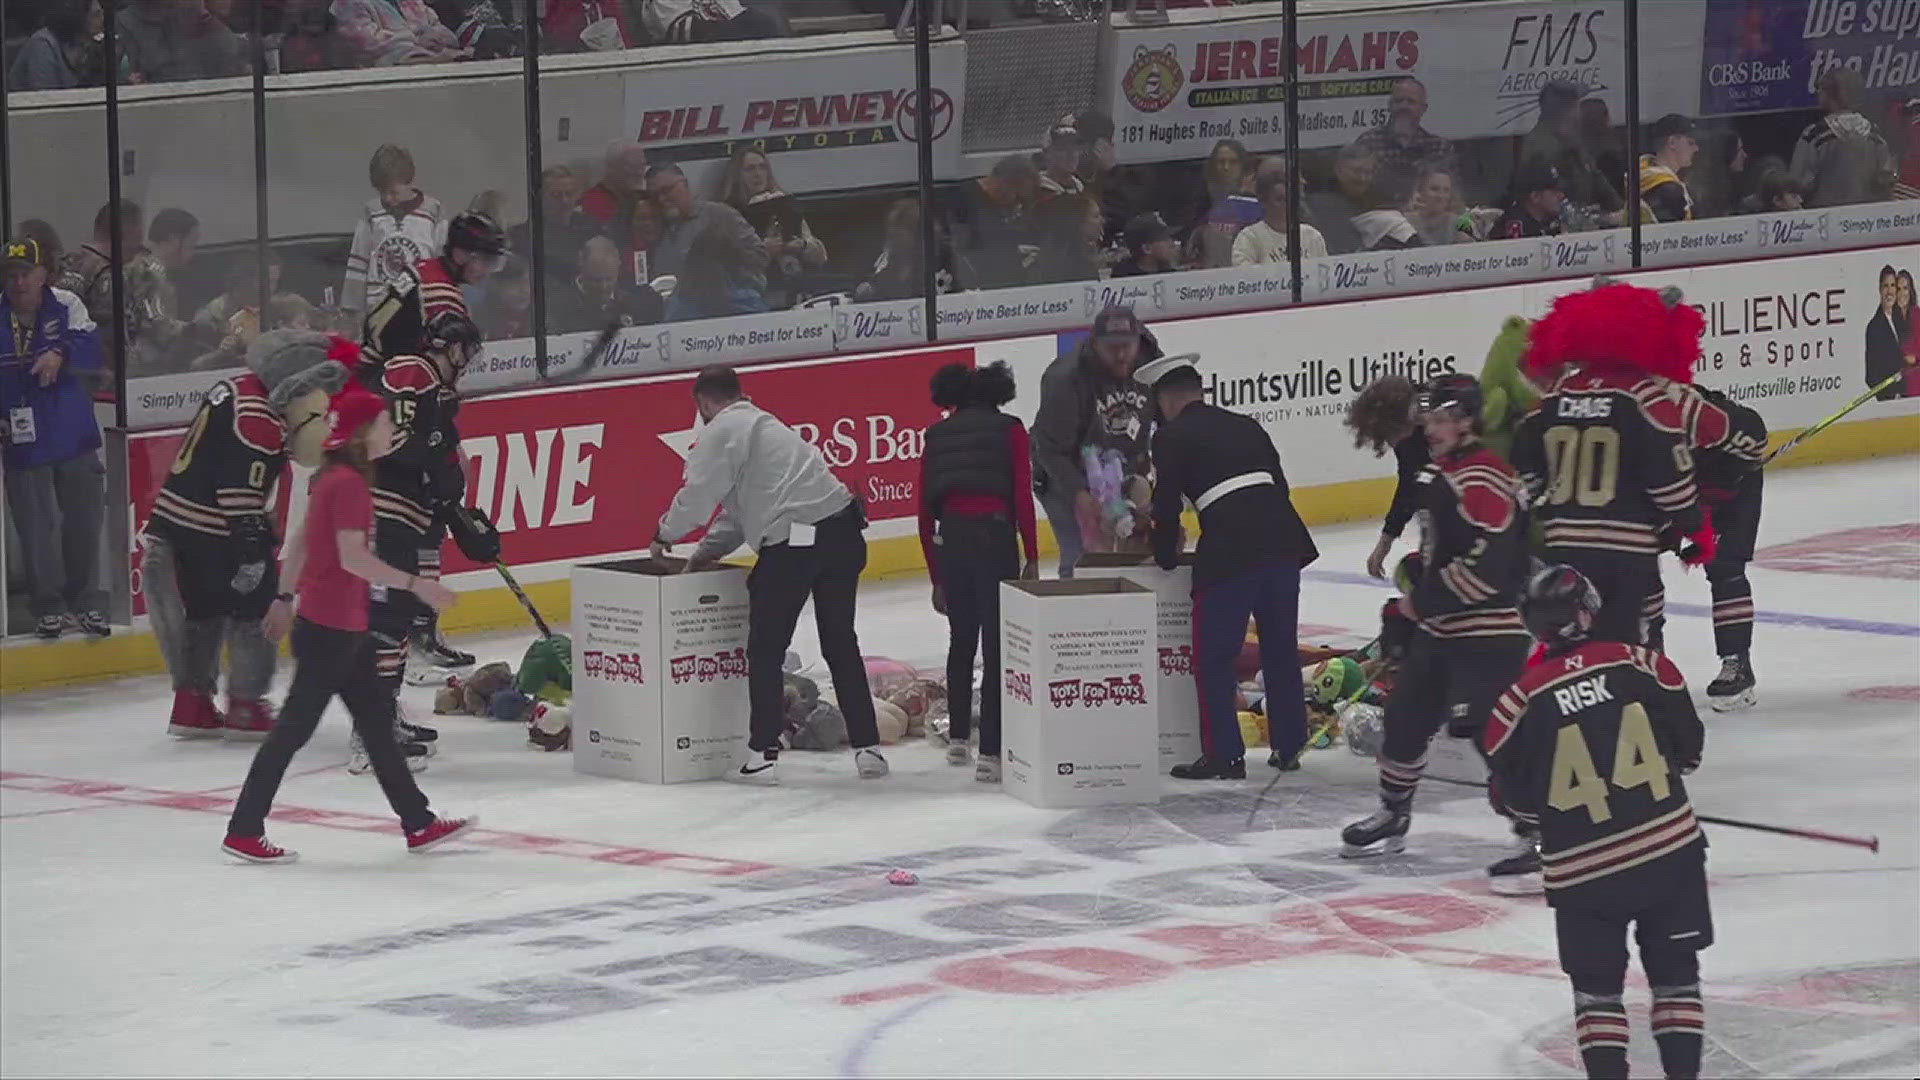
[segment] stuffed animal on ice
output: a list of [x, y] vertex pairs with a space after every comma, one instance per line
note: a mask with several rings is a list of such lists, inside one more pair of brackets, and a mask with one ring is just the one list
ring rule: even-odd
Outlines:
[[571, 730], [570, 709], [567, 705], [554, 704], [542, 701], [534, 706], [529, 723], [529, 744], [548, 752], [571, 749]]

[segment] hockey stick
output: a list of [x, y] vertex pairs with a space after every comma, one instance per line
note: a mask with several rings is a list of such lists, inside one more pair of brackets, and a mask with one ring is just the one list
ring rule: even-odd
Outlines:
[[555, 636], [531, 600], [503, 562], [495, 561], [492, 565], [527, 612], [544, 638], [551, 638]]
[[585, 377], [601, 363], [609, 353], [623, 326], [618, 322], [609, 322], [599, 332], [590, 344], [579, 362], [557, 376], [552, 373], [542, 357], [536, 356], [537, 374], [542, 382], [569, 381]]
[[[1860, 837], [1808, 829], [1726, 818], [1696, 813], [1694, 818], [1702, 823], [1745, 829], [1864, 848], [1877, 854], [1879, 850], [1878, 836]], [[1489, 787], [1487, 783], [1434, 775], [1425, 778], [1448, 784], [1485, 790]]]
[[1864, 404], [1903, 376], [1905, 372], [1897, 372], [1854, 399], [1836, 413], [1802, 430], [1793, 437], [1771, 452], [1761, 462], [1759, 467], [1763, 468], [1777, 458], [1810, 437], [1838, 421], [1852, 411]]

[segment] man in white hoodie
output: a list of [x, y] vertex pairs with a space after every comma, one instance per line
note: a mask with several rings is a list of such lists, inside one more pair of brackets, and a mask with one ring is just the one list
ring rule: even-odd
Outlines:
[[1893, 158], [1886, 142], [1870, 120], [1858, 111], [1864, 97], [1864, 85], [1859, 71], [1836, 65], [1821, 75], [1817, 88], [1818, 100], [1826, 115], [1805, 128], [1796, 144], [1788, 174], [1807, 189], [1806, 206], [1817, 208], [1882, 201], [1890, 197], [1895, 177]]

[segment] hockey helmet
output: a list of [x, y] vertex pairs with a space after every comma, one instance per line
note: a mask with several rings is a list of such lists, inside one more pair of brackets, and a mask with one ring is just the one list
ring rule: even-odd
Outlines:
[[1601, 607], [1601, 599], [1591, 582], [1571, 566], [1551, 563], [1532, 575], [1520, 603], [1522, 619], [1529, 632], [1550, 649], [1565, 648], [1578, 644], [1587, 638]]
[[432, 317], [425, 328], [425, 342], [428, 350], [446, 352], [457, 373], [480, 354], [484, 339], [478, 328], [466, 314], [455, 311], [443, 311]]
[[470, 211], [458, 214], [449, 221], [446, 243], [447, 250], [460, 249], [495, 257], [504, 257], [508, 250], [507, 237], [500, 225], [487, 215]]
[[1420, 408], [1423, 413], [1450, 412], [1463, 419], [1478, 421], [1482, 411], [1483, 395], [1479, 382], [1472, 375], [1450, 373], [1434, 377], [1423, 386], [1420, 395]]

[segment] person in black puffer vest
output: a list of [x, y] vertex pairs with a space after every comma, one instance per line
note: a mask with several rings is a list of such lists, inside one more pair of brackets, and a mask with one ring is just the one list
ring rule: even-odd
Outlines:
[[[949, 619], [950, 637], [947, 665], [950, 718], [949, 764], [967, 765], [973, 716], [972, 677], [977, 642], [985, 670], [980, 699], [980, 743], [976, 779], [988, 783], [1000, 781], [999, 582], [1017, 576], [1037, 578], [1037, 541], [1028, 434], [1020, 420], [999, 410], [1015, 397], [1015, 383], [1007, 364], [999, 362], [977, 370], [960, 363], [945, 365], [931, 379], [931, 401], [949, 415], [927, 429], [920, 484], [919, 533], [933, 589], [932, 606]], [[1023, 567], [1015, 534], [1026, 555]]]

